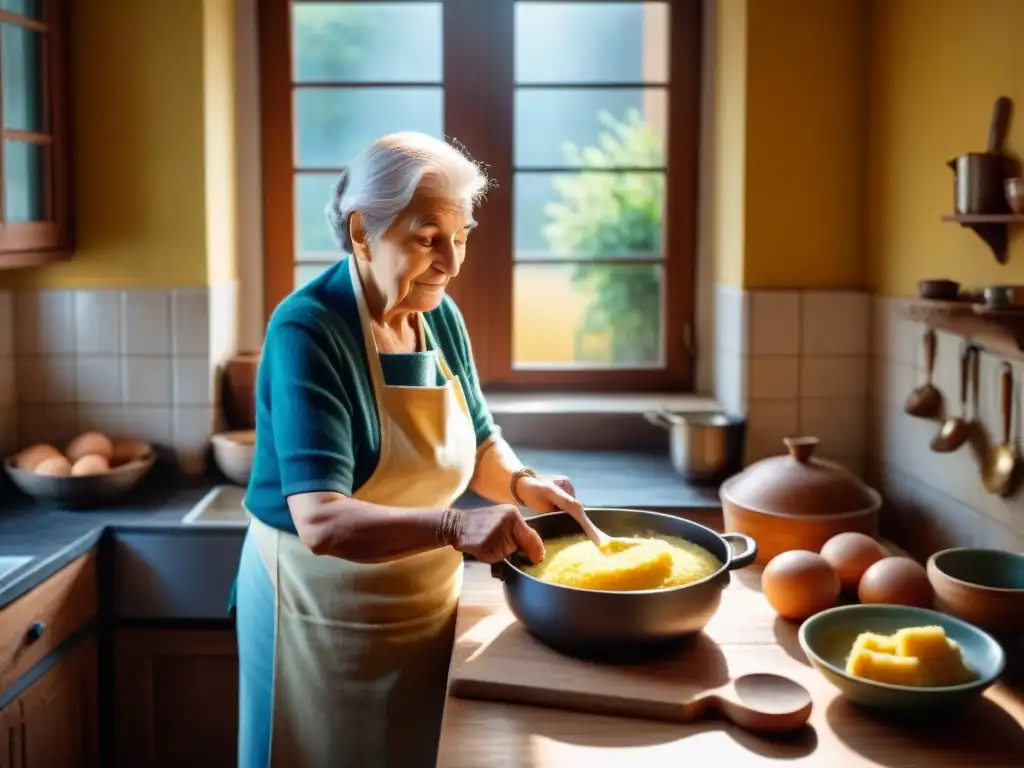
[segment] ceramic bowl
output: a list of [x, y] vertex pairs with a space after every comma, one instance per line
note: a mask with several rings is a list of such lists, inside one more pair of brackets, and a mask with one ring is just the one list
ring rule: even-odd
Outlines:
[[216, 465], [229, 480], [238, 485], [247, 486], [251, 472], [255, 449], [255, 430], [239, 430], [214, 434], [211, 438], [212, 450]]
[[957, 617], [996, 634], [1024, 632], [1024, 555], [994, 549], [972, 548], [954, 548], [937, 552], [929, 558], [927, 565], [928, 576], [934, 590], [939, 608]]
[[155, 455], [151, 452], [102, 474], [79, 476], [55, 476], [41, 475], [15, 467], [13, 457], [4, 462], [4, 469], [15, 486], [34, 500], [48, 506], [66, 509], [91, 509], [109, 505], [133, 489], [149, 474], [155, 463]]
[[[906, 606], [873, 604], [841, 606], [818, 613], [803, 623], [799, 631], [799, 642], [810, 663], [850, 701], [870, 708], [902, 713], [910, 713], [952, 709], [981, 694], [1005, 669], [1005, 654], [1000, 644], [983, 630], [949, 615], [931, 610]], [[977, 680], [957, 686], [922, 688], [880, 683], [848, 675], [845, 671], [846, 659], [857, 636], [864, 631], [890, 635], [901, 629], [919, 626], [941, 626], [949, 637], [960, 645], [966, 664], [978, 674]]]

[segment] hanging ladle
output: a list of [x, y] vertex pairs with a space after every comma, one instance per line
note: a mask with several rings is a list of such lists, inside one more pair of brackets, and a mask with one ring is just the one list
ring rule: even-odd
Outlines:
[[987, 458], [983, 479], [985, 489], [991, 494], [1006, 495], [1011, 488], [1016, 472], [1018, 460], [1017, 450], [1011, 438], [1011, 428], [1013, 409], [1013, 377], [1012, 368], [1009, 362], [1003, 361], [1001, 368], [1001, 410], [1003, 433], [1002, 443], [992, 447]]
[[933, 451], [941, 453], [948, 453], [958, 450], [967, 440], [970, 433], [970, 422], [967, 416], [967, 407], [970, 388], [969, 382], [973, 381], [978, 349], [965, 341], [961, 346], [960, 359], [960, 415], [948, 417], [942, 425], [939, 431], [933, 438], [930, 445]]
[[926, 382], [912, 391], [906, 401], [904, 411], [910, 415], [921, 418], [931, 418], [937, 414], [942, 404], [942, 395], [933, 383], [933, 378], [936, 347], [936, 335], [932, 329], [928, 327], [923, 338], [925, 353], [926, 375]]

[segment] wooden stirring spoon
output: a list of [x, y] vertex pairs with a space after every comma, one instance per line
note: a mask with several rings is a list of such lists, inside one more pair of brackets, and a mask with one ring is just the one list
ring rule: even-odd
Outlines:
[[567, 512], [581, 527], [587, 537], [602, 553], [609, 554], [622, 551], [639, 544], [641, 540], [624, 537], [612, 537], [599, 528], [591, 521], [584, 508], [580, 507], [580, 509]]

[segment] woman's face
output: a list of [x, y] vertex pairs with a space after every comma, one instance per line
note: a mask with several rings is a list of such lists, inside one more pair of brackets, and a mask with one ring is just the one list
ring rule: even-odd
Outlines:
[[465, 257], [467, 238], [475, 223], [462, 202], [427, 192], [417, 192], [408, 206], [379, 241], [368, 242], [357, 214], [353, 214], [353, 243], [357, 257], [367, 262], [377, 287], [384, 295], [386, 311], [426, 312], [436, 308], [441, 302], [449, 280], [457, 276]]

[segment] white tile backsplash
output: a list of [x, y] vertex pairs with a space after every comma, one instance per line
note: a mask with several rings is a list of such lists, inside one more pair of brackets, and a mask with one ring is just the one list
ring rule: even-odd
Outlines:
[[65, 355], [74, 354], [76, 336], [74, 322], [74, 292], [66, 290], [15, 293], [15, 353], [27, 355]]
[[95, 355], [116, 356], [121, 353], [122, 318], [121, 303], [121, 291], [97, 291], [85, 290], [73, 292], [75, 343], [75, 352], [79, 355]]
[[126, 355], [168, 355], [172, 352], [171, 299], [171, 291], [125, 291], [122, 295], [122, 320], [124, 331], [122, 352]]
[[800, 354], [801, 294], [797, 291], [755, 291], [750, 293], [750, 324], [749, 328], [750, 342], [749, 351], [751, 356], [774, 355], [792, 356]]
[[870, 300], [868, 294], [858, 291], [835, 290], [831, 291], [806, 291], [801, 294], [801, 354], [811, 356], [845, 356], [866, 357], [869, 353], [870, 324], [869, 319], [869, 308]]
[[83, 429], [100, 429], [113, 434], [130, 435], [176, 449], [186, 469], [201, 469], [206, 445], [216, 423], [215, 381], [218, 365], [232, 353], [237, 333], [237, 285], [170, 290], [67, 290], [19, 293], [0, 292], [0, 445], [5, 455], [18, 446], [41, 440], [61, 445]]
[[[716, 294], [717, 347], [716, 352], [716, 396], [725, 408], [738, 401], [749, 417], [747, 462], [784, 452], [782, 438], [799, 433], [817, 436], [821, 442], [820, 453], [863, 474], [867, 437], [867, 401], [871, 371], [869, 363], [870, 301], [866, 293], [854, 291], [760, 290], [745, 292], [719, 285]], [[729, 352], [729, 347], [744, 349], [744, 353]], [[740, 345], [731, 340], [738, 337], [748, 341]]]

